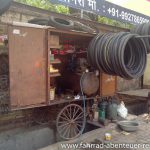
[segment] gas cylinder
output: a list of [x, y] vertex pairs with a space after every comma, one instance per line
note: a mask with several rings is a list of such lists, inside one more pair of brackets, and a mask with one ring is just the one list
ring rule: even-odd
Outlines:
[[108, 104], [107, 107], [107, 118], [111, 120], [117, 120], [117, 110], [118, 106], [116, 100], [113, 98], [109, 98]]
[[108, 105], [107, 101], [103, 100], [99, 103], [98, 108], [99, 106], [99, 119], [101, 120], [105, 120], [106, 119], [106, 115], [107, 105]]

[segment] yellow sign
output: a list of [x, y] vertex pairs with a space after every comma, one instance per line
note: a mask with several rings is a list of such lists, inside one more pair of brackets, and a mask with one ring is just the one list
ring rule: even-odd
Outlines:
[[105, 0], [107, 1], [120, 6], [134, 11], [142, 14], [148, 16], [150, 16], [150, 0]]

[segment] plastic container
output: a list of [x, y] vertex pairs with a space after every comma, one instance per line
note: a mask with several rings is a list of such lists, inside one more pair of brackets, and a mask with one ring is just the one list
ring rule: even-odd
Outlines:
[[100, 112], [96, 111], [94, 113], [94, 121], [98, 121], [99, 117], [99, 113]]
[[54, 100], [55, 98], [55, 88], [50, 88], [50, 100]]
[[50, 61], [54, 61], [54, 54], [50, 54]]
[[99, 119], [101, 120], [105, 120], [106, 116], [105, 111], [105, 109], [99, 109]]
[[105, 133], [105, 140], [109, 141], [112, 140], [112, 135], [109, 133]]

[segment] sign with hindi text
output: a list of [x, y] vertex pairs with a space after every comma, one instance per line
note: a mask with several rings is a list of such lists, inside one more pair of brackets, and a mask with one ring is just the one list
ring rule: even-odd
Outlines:
[[96, 14], [120, 21], [126, 22], [134, 24], [138, 24], [147, 23], [150, 21], [150, 0], [51, 0], [52, 3], [65, 5], [69, 7], [74, 7], [72, 8], [80, 9], [91, 12]]

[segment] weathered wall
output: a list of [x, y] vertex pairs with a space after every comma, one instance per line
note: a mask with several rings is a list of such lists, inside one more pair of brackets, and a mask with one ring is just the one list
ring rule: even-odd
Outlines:
[[130, 90], [139, 89], [141, 88], [141, 78], [137, 79], [130, 80], [126, 80], [119, 77], [117, 79], [117, 90], [120, 91], [126, 91]]
[[11, 11], [7, 11], [7, 12], [3, 14], [0, 18], [1, 21], [4, 22], [10, 22], [14, 21], [21, 22], [29, 22], [27, 21], [31, 19], [35, 17], [31, 15], [22, 14], [17, 12]]
[[144, 74], [144, 77], [143, 86], [147, 88], [150, 88], [150, 54], [147, 55], [148, 60], [146, 70]]

